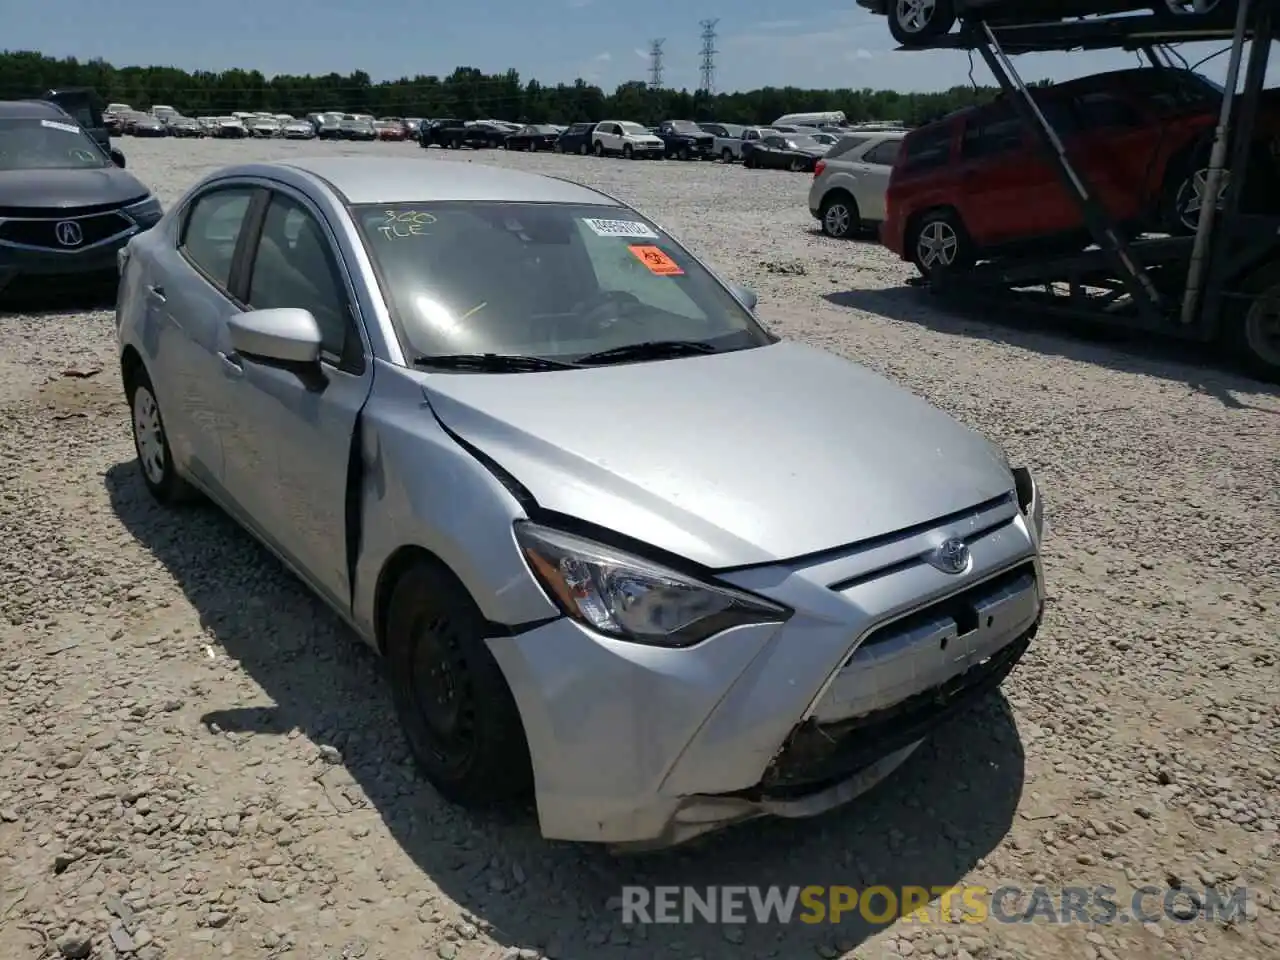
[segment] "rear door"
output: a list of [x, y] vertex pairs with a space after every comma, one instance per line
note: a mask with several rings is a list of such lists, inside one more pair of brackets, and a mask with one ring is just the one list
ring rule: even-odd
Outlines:
[[226, 397], [225, 370], [220, 356], [227, 317], [242, 309], [233, 295], [247, 221], [259, 188], [249, 183], [215, 183], [192, 199], [184, 210], [177, 246], [157, 245], [155, 274], [144, 292], [156, 323], [150, 324], [156, 343], [147, 345], [154, 362], [153, 382], [166, 415], [166, 428], [173, 456], [183, 469], [221, 498], [226, 494], [223, 441], [234, 426]]
[[967, 116], [961, 137], [958, 173], [961, 217], [972, 238], [981, 246], [1003, 243], [1037, 231], [1036, 191], [1043, 188], [1043, 169], [1046, 165], [1032, 149], [1023, 124], [1009, 102], [999, 102]]
[[856, 197], [862, 218], [868, 220], [882, 221], [885, 217], [887, 192], [891, 173], [901, 148], [902, 140], [897, 138], [882, 141], [865, 149], [853, 164], [858, 186]]

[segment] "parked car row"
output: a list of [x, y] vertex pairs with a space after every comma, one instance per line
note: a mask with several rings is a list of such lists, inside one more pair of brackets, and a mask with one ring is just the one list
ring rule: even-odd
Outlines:
[[312, 113], [303, 118], [265, 112], [236, 112], [222, 116], [186, 117], [170, 106], [158, 105], [147, 111], [134, 110], [129, 104], [112, 103], [103, 114], [109, 134], [148, 137], [278, 138], [298, 140], [323, 139], [404, 141], [410, 137], [411, 122], [398, 118], [375, 119], [372, 115], [325, 111]]

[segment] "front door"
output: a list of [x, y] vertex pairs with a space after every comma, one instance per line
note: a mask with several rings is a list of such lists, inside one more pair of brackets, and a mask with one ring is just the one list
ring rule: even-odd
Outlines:
[[244, 448], [254, 459], [240, 462], [241, 448], [227, 441], [227, 472], [243, 475], [260, 468], [258, 454], [270, 455], [266, 470], [254, 476], [251, 512], [259, 533], [338, 606], [350, 605], [350, 582], [347, 560], [346, 513], [348, 471], [356, 422], [372, 387], [373, 369], [357, 317], [354, 298], [331, 231], [321, 214], [301, 197], [275, 191], [268, 205], [257, 245], [248, 261], [245, 299], [248, 310], [290, 307], [308, 309], [317, 320], [323, 335], [320, 369], [310, 374], [242, 356], [236, 358], [243, 372], [238, 382], [242, 411], [257, 442]]

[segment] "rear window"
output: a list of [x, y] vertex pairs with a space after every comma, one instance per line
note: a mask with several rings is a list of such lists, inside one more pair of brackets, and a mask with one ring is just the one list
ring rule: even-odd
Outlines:
[[946, 167], [951, 158], [951, 146], [953, 127], [952, 122], [944, 122], [931, 127], [923, 128], [904, 140], [903, 147], [906, 156], [900, 163], [900, 170], [904, 173], [917, 173]]

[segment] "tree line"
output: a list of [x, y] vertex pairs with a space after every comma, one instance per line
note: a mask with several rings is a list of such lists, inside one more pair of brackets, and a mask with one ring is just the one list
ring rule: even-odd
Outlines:
[[93, 87], [105, 102], [124, 102], [139, 110], [163, 103], [191, 116], [216, 115], [237, 111], [268, 111], [299, 116], [323, 110], [401, 117], [444, 117], [566, 123], [618, 118], [653, 124], [665, 119], [713, 120], [747, 124], [768, 122], [782, 114], [805, 111], [843, 111], [851, 121], [896, 120], [915, 125], [995, 96], [998, 88], [962, 86], [931, 93], [904, 93], [888, 90], [775, 88], [712, 94], [689, 90], [651, 89], [641, 81], [624, 82], [611, 93], [582, 79], [553, 86], [522, 78], [514, 69], [495, 75], [462, 65], [446, 76], [422, 75], [375, 83], [365, 71], [317, 76], [265, 75], [258, 70], [190, 71], [170, 66], [115, 66], [101, 59], [54, 58], [32, 51], [0, 51], [0, 100], [38, 96], [49, 88]]

